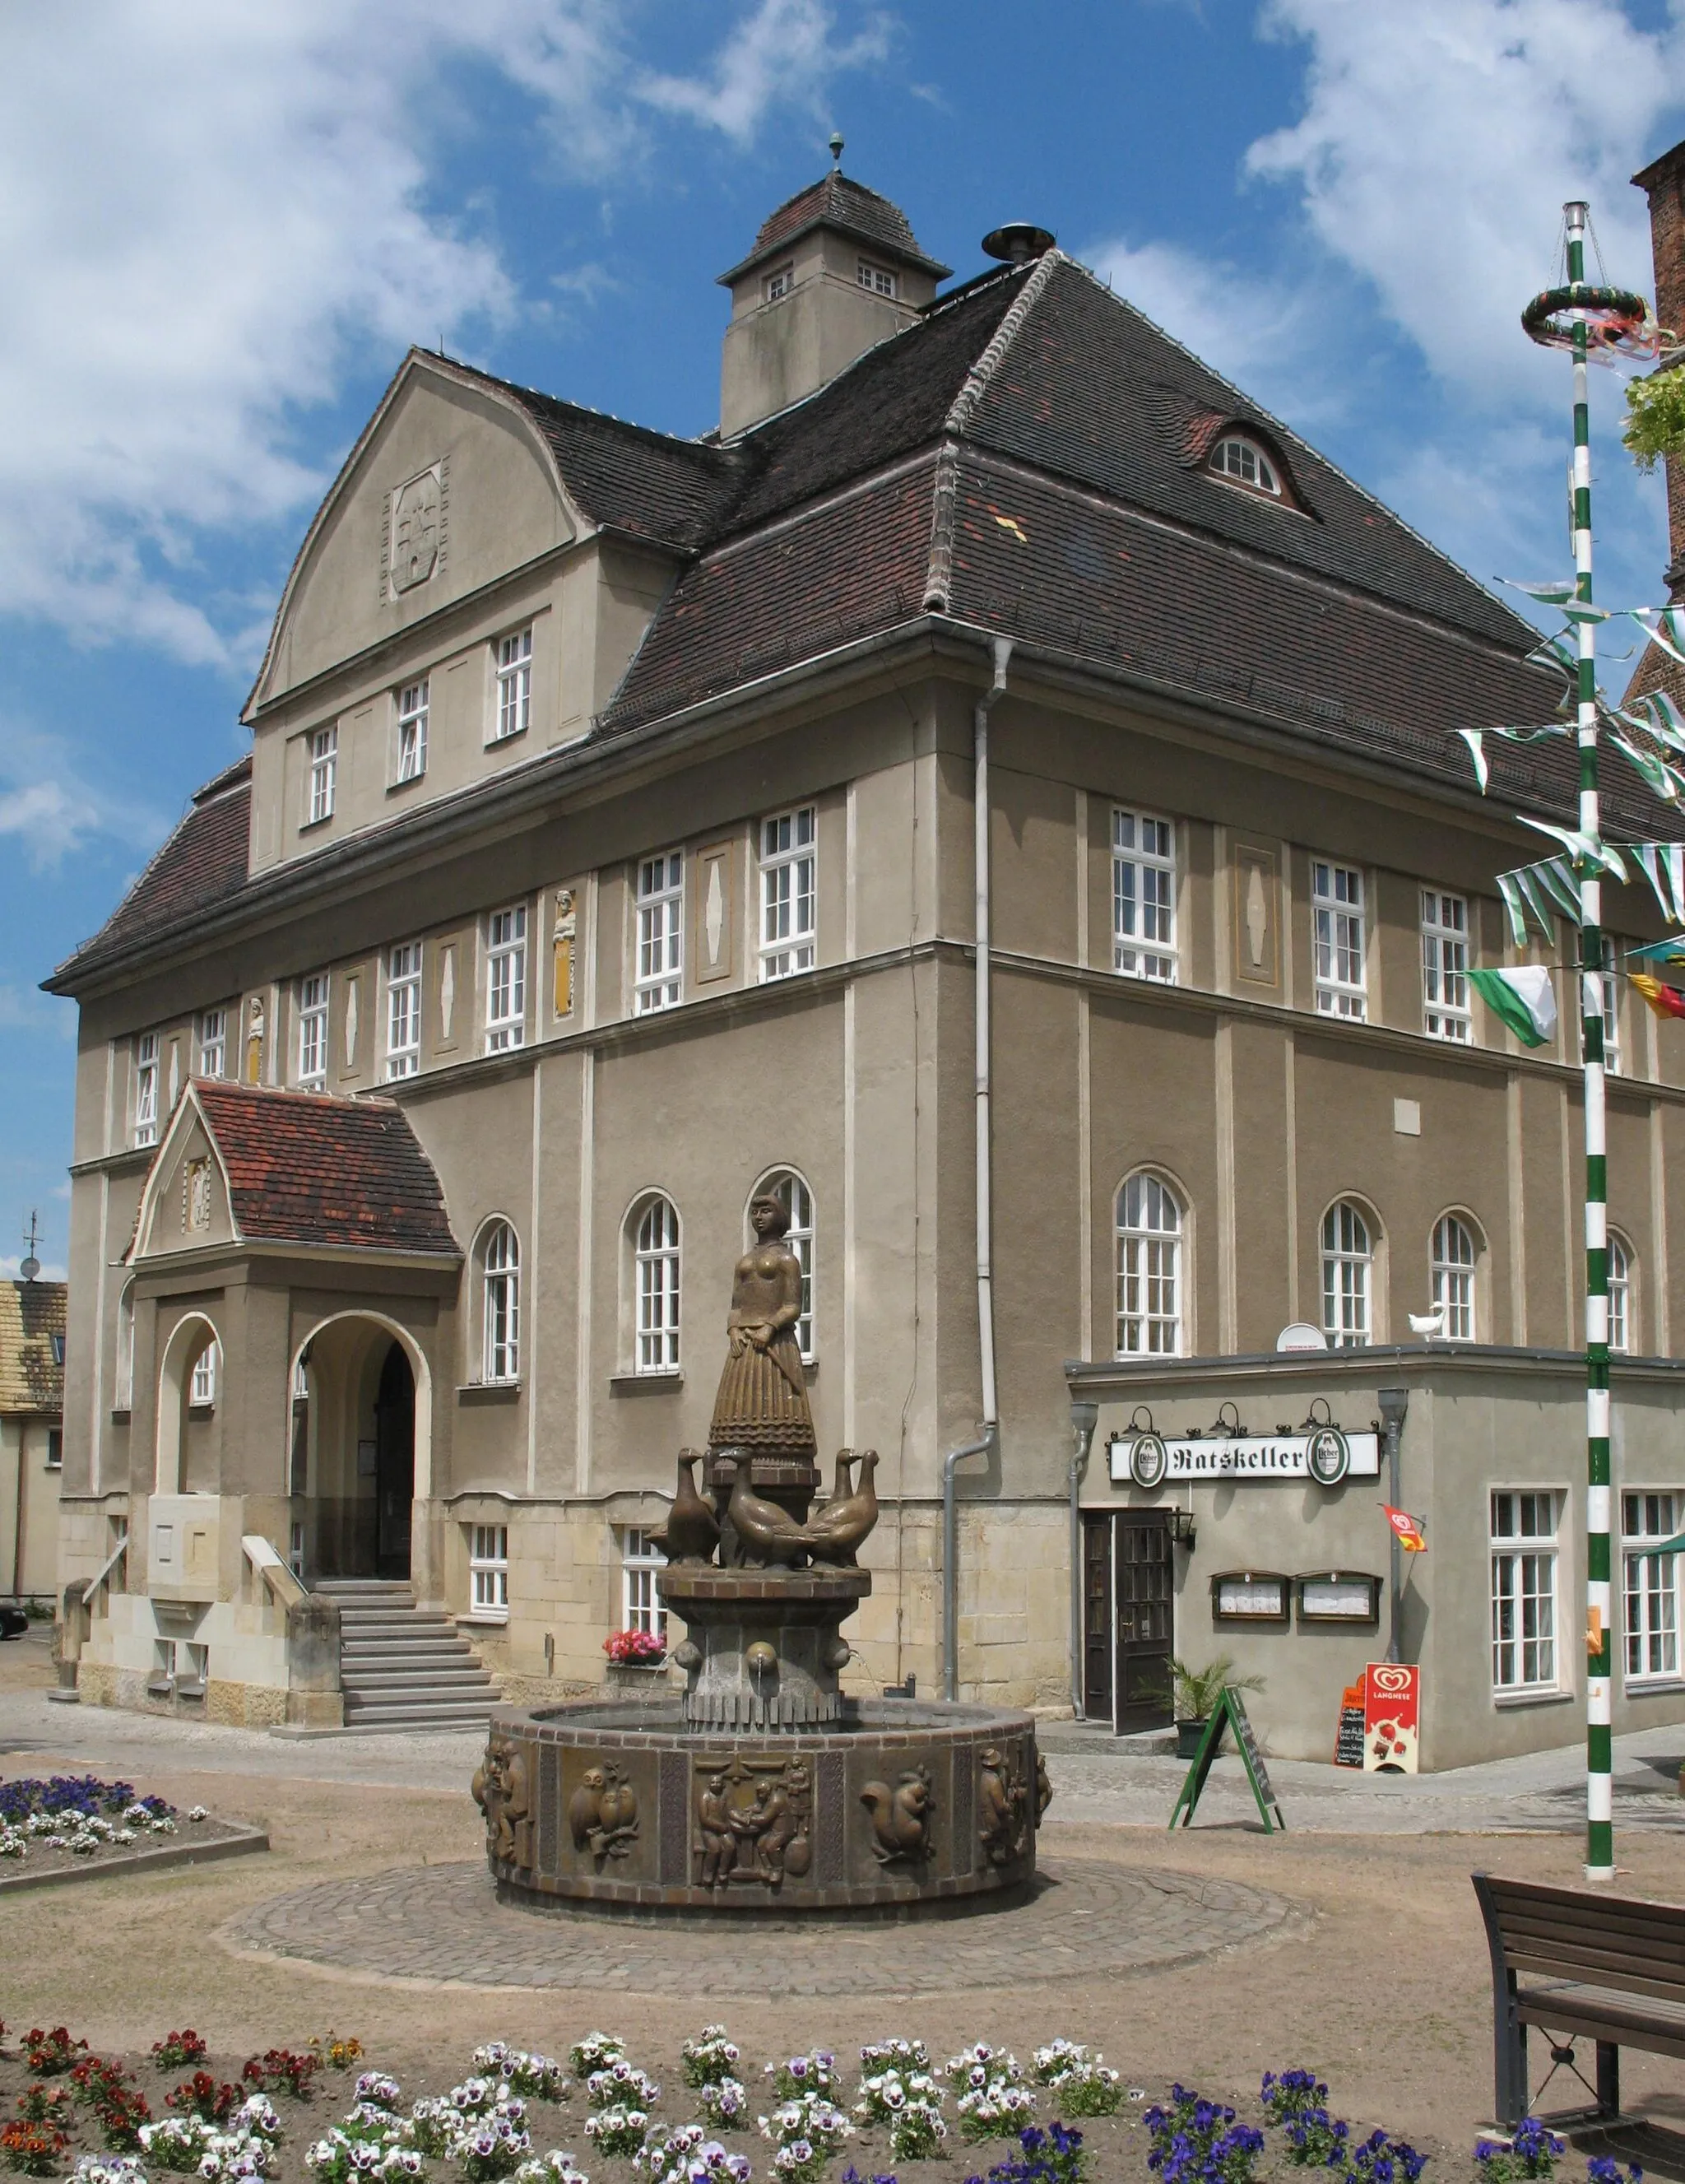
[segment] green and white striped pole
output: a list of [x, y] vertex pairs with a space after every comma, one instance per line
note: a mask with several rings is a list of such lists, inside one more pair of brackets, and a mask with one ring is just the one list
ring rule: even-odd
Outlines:
[[[1587, 1499], [1587, 1875], [1594, 1880], [1614, 1878], [1611, 1776], [1611, 1570], [1604, 1050], [1600, 873], [1596, 865], [1578, 860], [1581, 909], [1581, 1014], [1584, 1094], [1588, 1488]], [[1593, 599], [1587, 319], [1582, 309], [1573, 311], [1573, 516], [1577, 599], [1589, 606]], [[1594, 621], [1588, 616], [1577, 619], [1577, 739], [1579, 756], [1579, 830], [1593, 843], [1600, 838]], [[1577, 200], [1565, 206], [1570, 290], [1585, 285], [1584, 248], [1588, 207]]]

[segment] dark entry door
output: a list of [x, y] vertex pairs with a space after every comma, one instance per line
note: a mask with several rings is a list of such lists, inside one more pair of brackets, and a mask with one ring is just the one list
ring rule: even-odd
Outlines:
[[1120, 1734], [1166, 1727], [1173, 1719], [1168, 1668], [1173, 1644], [1173, 1600], [1171, 1545], [1165, 1513], [1159, 1510], [1128, 1510], [1114, 1515], [1115, 1556], [1116, 1726]]
[[1084, 1516], [1082, 1526], [1084, 1642], [1083, 1662], [1085, 1717], [1109, 1723], [1112, 1719], [1112, 1544], [1110, 1516], [1102, 1514]]
[[402, 1346], [393, 1341], [384, 1362], [376, 1401], [376, 1572], [381, 1578], [407, 1579], [410, 1573], [411, 1510], [414, 1489], [414, 1384], [412, 1372]]

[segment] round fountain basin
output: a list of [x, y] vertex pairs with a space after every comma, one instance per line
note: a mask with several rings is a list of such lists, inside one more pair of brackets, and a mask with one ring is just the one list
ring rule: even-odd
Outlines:
[[1032, 1717], [1013, 1710], [916, 1701], [843, 1699], [840, 1718], [817, 1731], [713, 1734], [687, 1725], [678, 1698], [642, 1705], [585, 1702], [547, 1708], [494, 1710], [475, 1794], [487, 1811], [488, 1862], [501, 1899], [537, 1908], [564, 1903], [625, 1911], [692, 1910], [730, 1917], [959, 1909], [1018, 1900], [1033, 1878], [1042, 1786]]

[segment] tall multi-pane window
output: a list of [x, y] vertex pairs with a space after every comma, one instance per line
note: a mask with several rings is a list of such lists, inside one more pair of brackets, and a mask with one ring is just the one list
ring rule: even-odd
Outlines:
[[194, 1363], [190, 1381], [190, 1404], [197, 1407], [209, 1407], [215, 1402], [220, 1357], [220, 1346], [213, 1339], [199, 1354]]
[[1671, 1492], [1623, 1492], [1621, 1498], [1624, 1568], [1626, 1675], [1628, 1680], [1678, 1677], [1679, 1673], [1679, 1555], [1657, 1552], [1659, 1545], [1677, 1535], [1684, 1496]]
[[676, 1372], [680, 1364], [680, 1236], [676, 1208], [663, 1195], [648, 1200], [637, 1217], [634, 1240], [635, 1367], [639, 1374]]
[[530, 725], [531, 683], [532, 631], [531, 627], [502, 639], [498, 645], [497, 714], [494, 741], [501, 741], [525, 732]]
[[1618, 1001], [1621, 981], [1619, 943], [1605, 933], [1602, 942], [1604, 971], [1601, 979], [1602, 1010], [1604, 1030], [1604, 1064], [1606, 1073], [1612, 1076], [1622, 1074]]
[[203, 1011], [198, 1018], [197, 1031], [197, 1073], [203, 1078], [221, 1078], [225, 1073], [226, 1053], [227, 1011], [220, 1008]]
[[616, 1528], [622, 1575], [621, 1629], [663, 1638], [666, 1637], [666, 1616], [657, 1591], [656, 1574], [666, 1561], [647, 1529], [628, 1526]]
[[1432, 1232], [1431, 1257], [1431, 1295], [1433, 1306], [1444, 1308], [1445, 1318], [1442, 1333], [1446, 1340], [1472, 1342], [1476, 1338], [1476, 1249], [1473, 1234], [1467, 1223], [1449, 1213], [1437, 1223]]
[[492, 913], [487, 922], [486, 1011], [486, 1051], [489, 1054], [517, 1049], [525, 1044], [527, 910], [522, 903]]
[[1629, 1245], [1617, 1233], [1610, 1232], [1607, 1248], [1608, 1334], [1609, 1349], [1615, 1352], [1629, 1352], [1636, 1347], [1635, 1306], [1632, 1255]]
[[760, 902], [759, 978], [764, 983], [812, 969], [815, 961], [816, 906], [815, 808], [809, 806], [762, 821], [760, 829]]
[[336, 780], [337, 727], [333, 725], [312, 733], [309, 746], [310, 761], [308, 805], [309, 823], [314, 824], [331, 817], [334, 810]]
[[640, 861], [637, 879], [637, 961], [634, 987], [636, 1014], [648, 1013], [679, 1004], [682, 997], [683, 944], [683, 853], [674, 851]]
[[897, 294], [897, 276], [890, 270], [861, 259], [857, 265], [857, 282], [863, 288], [879, 296], [893, 298]]
[[1490, 1554], [1493, 1682], [1499, 1691], [1552, 1689], [1557, 1682], [1556, 1645], [1557, 1526], [1556, 1497], [1553, 1491], [1498, 1490], [1490, 1496]]
[[1363, 881], [1360, 871], [1320, 861], [1312, 861], [1315, 992], [1317, 1011], [1362, 1021], [1367, 1014]]
[[387, 1079], [403, 1078], [420, 1072], [420, 1025], [423, 944], [419, 941], [392, 947], [387, 955], [386, 1034], [384, 1072]]
[[325, 1089], [327, 1067], [330, 977], [326, 972], [308, 976], [301, 980], [298, 989], [298, 1036], [296, 1081], [300, 1089], [316, 1090]]
[[156, 1143], [158, 1115], [159, 1044], [157, 1033], [141, 1034], [136, 1041], [135, 1059], [133, 1142], [139, 1147]]
[[1151, 1173], [1137, 1173], [1126, 1180], [1116, 1201], [1116, 1350], [1119, 1356], [1139, 1354], [1181, 1355], [1183, 1348], [1182, 1207], [1171, 1187]]
[[423, 677], [420, 681], [401, 687], [398, 698], [397, 728], [398, 732], [397, 778], [402, 783], [423, 775], [426, 766], [430, 705], [430, 679]]
[[1332, 1347], [1366, 1346], [1372, 1339], [1373, 1243], [1368, 1222], [1359, 1207], [1349, 1201], [1338, 1201], [1328, 1209], [1322, 1223], [1321, 1244], [1323, 1330]]
[[1421, 895], [1421, 936], [1424, 1029], [1429, 1036], [1466, 1043], [1471, 1039], [1471, 1014], [1467, 974], [1469, 967], [1468, 906], [1463, 897], [1424, 889]]
[[811, 1362], [815, 1355], [814, 1324], [815, 1219], [812, 1195], [804, 1180], [792, 1170], [776, 1171], [761, 1184], [755, 1195], [776, 1196], [785, 1211], [789, 1223], [784, 1240], [798, 1261], [802, 1272], [801, 1312], [794, 1331], [803, 1360]]
[[486, 1236], [483, 1256], [482, 1378], [487, 1383], [514, 1381], [520, 1371], [520, 1258], [518, 1241], [512, 1226], [499, 1221]]
[[1174, 832], [1169, 820], [1117, 808], [1113, 812], [1112, 883], [1115, 970], [1126, 975], [1173, 983], [1176, 981], [1176, 878]]
[[116, 1324], [114, 1407], [124, 1411], [131, 1407], [132, 1401], [135, 1346], [135, 1314], [134, 1284], [132, 1278], [120, 1295]]
[[508, 1527], [475, 1524], [470, 1527], [470, 1606], [472, 1613], [481, 1618], [507, 1619], [509, 1607], [509, 1568]]

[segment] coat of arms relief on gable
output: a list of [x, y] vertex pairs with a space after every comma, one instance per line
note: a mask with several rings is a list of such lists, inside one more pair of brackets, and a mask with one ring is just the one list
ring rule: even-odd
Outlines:
[[382, 544], [383, 573], [391, 598], [398, 598], [429, 581], [444, 565], [447, 549], [448, 477], [446, 462], [441, 459], [401, 485], [390, 493]]

